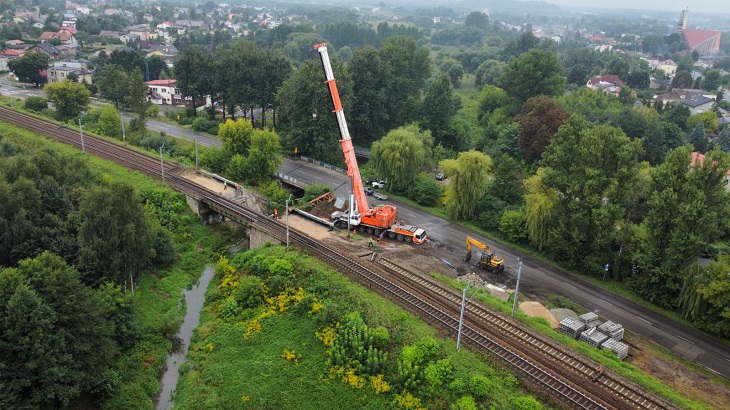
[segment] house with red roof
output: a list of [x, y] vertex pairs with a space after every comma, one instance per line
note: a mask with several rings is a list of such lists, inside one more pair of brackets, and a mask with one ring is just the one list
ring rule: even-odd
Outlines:
[[621, 87], [623, 87], [624, 83], [619, 77], [618, 75], [605, 74], [593, 77], [592, 77], [587, 81], [586, 86], [593, 90], [600, 90], [616, 95], [620, 92]]
[[686, 29], [682, 31], [682, 38], [683, 40], [691, 51], [698, 51], [699, 55], [714, 54], [719, 52], [722, 32], [713, 30], [698, 30]]
[[176, 88], [176, 79], [162, 79], [160, 80], [155, 80], [147, 82], [148, 86], [148, 98], [151, 103], [161, 105], [180, 105], [184, 104], [184, 98], [178, 88]]

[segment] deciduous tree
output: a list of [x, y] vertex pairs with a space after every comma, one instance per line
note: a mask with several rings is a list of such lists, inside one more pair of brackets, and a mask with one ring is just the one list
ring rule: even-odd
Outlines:
[[523, 105], [522, 113], [517, 116], [515, 120], [519, 123], [520, 129], [520, 133], [519, 144], [526, 159], [531, 162], [538, 160], [549, 144], [557, 131], [570, 116], [568, 112], [561, 105], [551, 98], [547, 96], [539, 96], [528, 99]]
[[[584, 267], [595, 272], [601, 271], [602, 267], [612, 256], [611, 250], [617, 240], [616, 221], [623, 219], [625, 209], [638, 174], [638, 157], [641, 151], [641, 141], [631, 140], [619, 129], [606, 125], [591, 127], [583, 120], [575, 116], [562, 126], [543, 156], [542, 164], [545, 168], [543, 183], [558, 193], [554, 211], [555, 215], [549, 234], [548, 247], [572, 265]], [[531, 216], [528, 209], [528, 221]]]
[[472, 150], [460, 153], [457, 159], [450, 159], [440, 162], [441, 169], [449, 176], [450, 182], [447, 191], [446, 206], [453, 218], [460, 219], [473, 219], [476, 215], [477, 202], [483, 197], [487, 190], [488, 184], [488, 178], [492, 170], [492, 160], [489, 156], [477, 151]]
[[102, 66], [94, 78], [94, 81], [97, 86], [102, 97], [114, 102], [116, 108], [119, 108], [119, 103], [123, 101], [127, 94], [127, 82], [128, 74], [119, 66], [112, 64], [107, 64]]
[[83, 221], [79, 229], [79, 268], [84, 274], [84, 279], [90, 283], [112, 281], [116, 283], [124, 283], [136, 272], [137, 268], [146, 264], [154, 257], [151, 229], [132, 186], [122, 182], [113, 182], [108, 185], [102, 185], [89, 188], [83, 195], [79, 211]]
[[563, 76], [562, 69], [558, 62], [557, 55], [554, 53], [536, 49], [531, 49], [508, 64], [504, 71], [497, 81], [497, 85], [504, 89], [510, 97], [514, 97], [524, 102], [533, 97], [540, 95], [555, 96], [562, 95], [565, 90], [565, 80]]
[[18, 58], [8, 61], [8, 67], [18, 78], [20, 82], [33, 84], [39, 86], [46, 82], [46, 77], [41, 71], [48, 69], [49, 57], [45, 53], [37, 52], [30, 52]]
[[717, 240], [723, 231], [723, 225], [717, 221], [726, 221], [728, 217], [728, 195], [725, 190], [725, 173], [730, 166], [727, 156], [718, 149], [708, 152], [702, 160], [696, 158], [692, 166], [691, 147], [683, 146], [670, 152], [664, 162], [654, 169], [648, 195], [648, 214], [634, 230], [632, 237], [632, 263], [637, 269], [635, 277], [636, 290], [650, 301], [665, 307], [673, 306], [679, 294], [690, 265], [694, 263], [708, 244]]
[[250, 171], [249, 180], [258, 184], [263, 184], [268, 181], [272, 180], [282, 161], [281, 156], [281, 146], [279, 140], [279, 136], [273, 131], [266, 129], [262, 130], [254, 130], [251, 134], [251, 141], [247, 159], [247, 167]]
[[447, 137], [447, 131], [449, 123], [455, 113], [455, 108], [453, 102], [453, 89], [450, 81], [448, 77], [445, 73], [441, 73], [428, 88], [421, 109], [421, 126], [431, 131], [436, 144], [441, 144], [448, 148], [453, 148], [453, 141], [449, 141]]
[[251, 143], [251, 135], [253, 131], [253, 126], [250, 121], [240, 118], [235, 121], [229, 119], [224, 123], [219, 126], [218, 137], [223, 143], [224, 149], [234, 155], [239, 154], [244, 156], [248, 155], [249, 148]]
[[82, 111], [86, 110], [90, 101], [90, 93], [86, 87], [82, 84], [67, 80], [47, 84], [44, 89], [48, 98], [55, 106], [55, 115], [58, 120], [65, 121], [78, 117]]

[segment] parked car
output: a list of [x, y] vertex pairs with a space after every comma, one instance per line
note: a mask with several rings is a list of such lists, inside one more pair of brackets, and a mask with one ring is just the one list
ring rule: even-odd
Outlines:
[[376, 177], [370, 177], [365, 181], [366, 185], [370, 185], [374, 182], [377, 182], [378, 180], [378, 178]]
[[367, 195], [373, 195], [374, 191], [371, 187], [364, 187], [364, 193]]
[[381, 180], [382, 181], [376, 181], [372, 182], [371, 186], [374, 188], [384, 188], [386, 182]]
[[377, 199], [383, 201], [387, 200], [388, 198], [388, 196], [382, 193], [378, 192], [374, 192], [373, 196]]
[[436, 174], [435, 179], [441, 181], [445, 179], [446, 177], [444, 173], [441, 172]]

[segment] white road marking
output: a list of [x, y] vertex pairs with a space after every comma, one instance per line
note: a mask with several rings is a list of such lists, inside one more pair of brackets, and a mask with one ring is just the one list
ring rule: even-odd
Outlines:
[[[566, 286], [568, 286], [569, 287], [577, 290], [577, 286], [576, 288], [574, 285], [567, 283], [564, 282]], [[542, 271], [538, 270], [538, 272], [544, 273]]]
[[681, 336], [678, 336], [676, 337], [688, 343], [693, 344], [692, 342]]
[[707, 370], [716, 374], [720, 376], [724, 376], [722, 374], [704, 365], [698, 363], [699, 365]]
[[598, 300], [604, 303], [608, 304], [608, 302], [603, 299], [599, 298], [598, 299]]
[[652, 321], [651, 323], [650, 321], [638, 316], [636, 316], [636, 318], [649, 324], [652, 325]]

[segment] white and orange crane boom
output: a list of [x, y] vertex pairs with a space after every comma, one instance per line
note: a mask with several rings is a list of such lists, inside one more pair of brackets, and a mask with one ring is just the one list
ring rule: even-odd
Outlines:
[[380, 205], [373, 208], [369, 207], [365, 194], [361, 175], [340, 98], [327, 50], [327, 45], [323, 43], [312, 46], [319, 54], [325, 75], [325, 81], [328, 85], [333, 106], [333, 111], [336, 115], [340, 136], [340, 141], [345, 158], [348, 174], [352, 183], [352, 191], [355, 198], [355, 204], [350, 204], [350, 211], [346, 214], [338, 212], [333, 213], [332, 218], [335, 225], [345, 229], [349, 224], [359, 230], [371, 235], [386, 236], [392, 239], [420, 244], [426, 241], [427, 236], [424, 229], [408, 225], [395, 224], [396, 216], [396, 207], [391, 205]]

